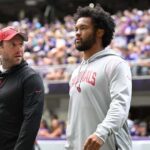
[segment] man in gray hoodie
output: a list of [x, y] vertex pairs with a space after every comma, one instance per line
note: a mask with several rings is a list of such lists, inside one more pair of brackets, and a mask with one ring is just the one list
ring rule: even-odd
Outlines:
[[114, 51], [110, 49], [106, 48], [110, 43], [112, 39], [115, 28], [114, 22], [109, 13], [103, 10], [102, 6], [96, 5], [94, 8], [90, 7], [79, 7], [75, 16], [76, 23], [75, 27], [76, 31], [75, 45], [77, 49], [83, 53], [83, 60], [81, 64], [73, 73], [70, 82], [70, 98], [68, 114], [67, 131], [67, 141], [65, 147], [68, 150], [132, 150], [131, 141], [130, 135], [128, 131], [127, 120], [131, 100], [132, 82], [130, 68], [128, 64], [118, 55]]

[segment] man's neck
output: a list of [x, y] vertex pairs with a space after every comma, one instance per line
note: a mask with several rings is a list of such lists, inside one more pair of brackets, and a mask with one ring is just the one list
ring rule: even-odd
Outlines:
[[103, 50], [103, 48], [99, 46], [93, 46], [92, 48], [86, 51], [85, 50], [83, 56], [86, 61], [88, 59], [96, 53], [102, 50]]

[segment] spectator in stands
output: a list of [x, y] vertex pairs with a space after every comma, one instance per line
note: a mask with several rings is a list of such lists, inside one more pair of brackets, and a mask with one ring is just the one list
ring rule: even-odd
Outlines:
[[24, 41], [27, 41], [27, 35], [16, 29], [13, 27], [9, 26], [0, 30], [0, 56], [1, 60], [0, 60], [2, 67], [0, 71], [0, 150], [33, 150], [35, 140], [39, 127], [43, 109], [44, 95], [44, 89], [42, 79], [32, 68], [31, 69], [23, 58], [24, 50]]
[[138, 129], [139, 135], [137, 136], [143, 137], [148, 136], [147, 129], [147, 123], [145, 121], [141, 121], [139, 124], [139, 128]]
[[130, 131], [131, 135], [131, 136], [136, 137], [143, 137], [148, 136], [147, 125], [147, 123], [145, 121], [135, 120], [133, 126]]
[[150, 36], [146, 36], [144, 40], [143, 39], [143, 43], [141, 49], [141, 55], [139, 57], [139, 61], [136, 63], [138, 64], [137, 69], [137, 74], [140, 75], [150, 75], [150, 58], [149, 60], [150, 56]]
[[60, 138], [62, 134], [63, 131], [62, 126], [58, 118], [54, 118], [51, 120], [50, 133], [48, 137], [53, 138]]
[[129, 132], [128, 133], [127, 119], [130, 106], [132, 89], [131, 74], [129, 65], [115, 52], [113, 50], [106, 48], [110, 43], [112, 39], [115, 28], [114, 22], [110, 15], [105, 11], [98, 4], [94, 8], [89, 6], [85, 7], [79, 7], [75, 16], [76, 23], [75, 26], [75, 45], [78, 50], [83, 53], [83, 60], [79, 67], [76, 68], [73, 73], [70, 82], [70, 98], [68, 116], [66, 150], [109, 150], [113, 149], [126, 150], [131, 150], [132, 148], [131, 140]]
[[64, 136], [64, 123], [63, 125], [61, 121], [60, 123], [60, 121], [57, 116], [58, 115], [53, 115], [51, 120], [51, 124], [49, 128], [49, 131], [47, 128], [43, 127], [43, 122], [41, 122], [41, 129], [39, 131], [38, 137], [39, 135], [39, 137], [52, 138], [61, 138], [61, 136]]
[[42, 119], [40, 123], [40, 127], [38, 133], [38, 135], [36, 135], [40, 138], [42, 138], [47, 137], [47, 136], [49, 133], [49, 128], [47, 123], [45, 119]]
[[138, 130], [140, 121], [139, 120], [135, 120], [133, 123], [133, 125], [130, 129], [129, 127], [131, 136], [138, 136], [139, 135], [139, 131]]

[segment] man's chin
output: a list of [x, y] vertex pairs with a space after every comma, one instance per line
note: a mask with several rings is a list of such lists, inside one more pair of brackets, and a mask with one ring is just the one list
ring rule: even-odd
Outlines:
[[77, 50], [81, 52], [83, 52], [87, 50], [87, 49], [80, 47], [76, 47]]
[[85, 50], [79, 45], [76, 45], [76, 48], [77, 50], [82, 52], [83, 51]]
[[76, 44], [75, 46], [77, 50], [81, 52], [88, 51], [89, 47], [81, 45], [82, 44]]
[[21, 58], [17, 58], [15, 61], [16, 66], [17, 65], [21, 63], [23, 59]]

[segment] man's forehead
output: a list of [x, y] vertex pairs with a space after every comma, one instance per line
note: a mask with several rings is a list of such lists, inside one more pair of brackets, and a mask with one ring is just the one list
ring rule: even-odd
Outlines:
[[88, 24], [93, 22], [92, 21], [90, 17], [82, 17], [78, 19], [76, 23], [76, 25], [80, 25], [81, 24], [86, 25], [90, 25]]

